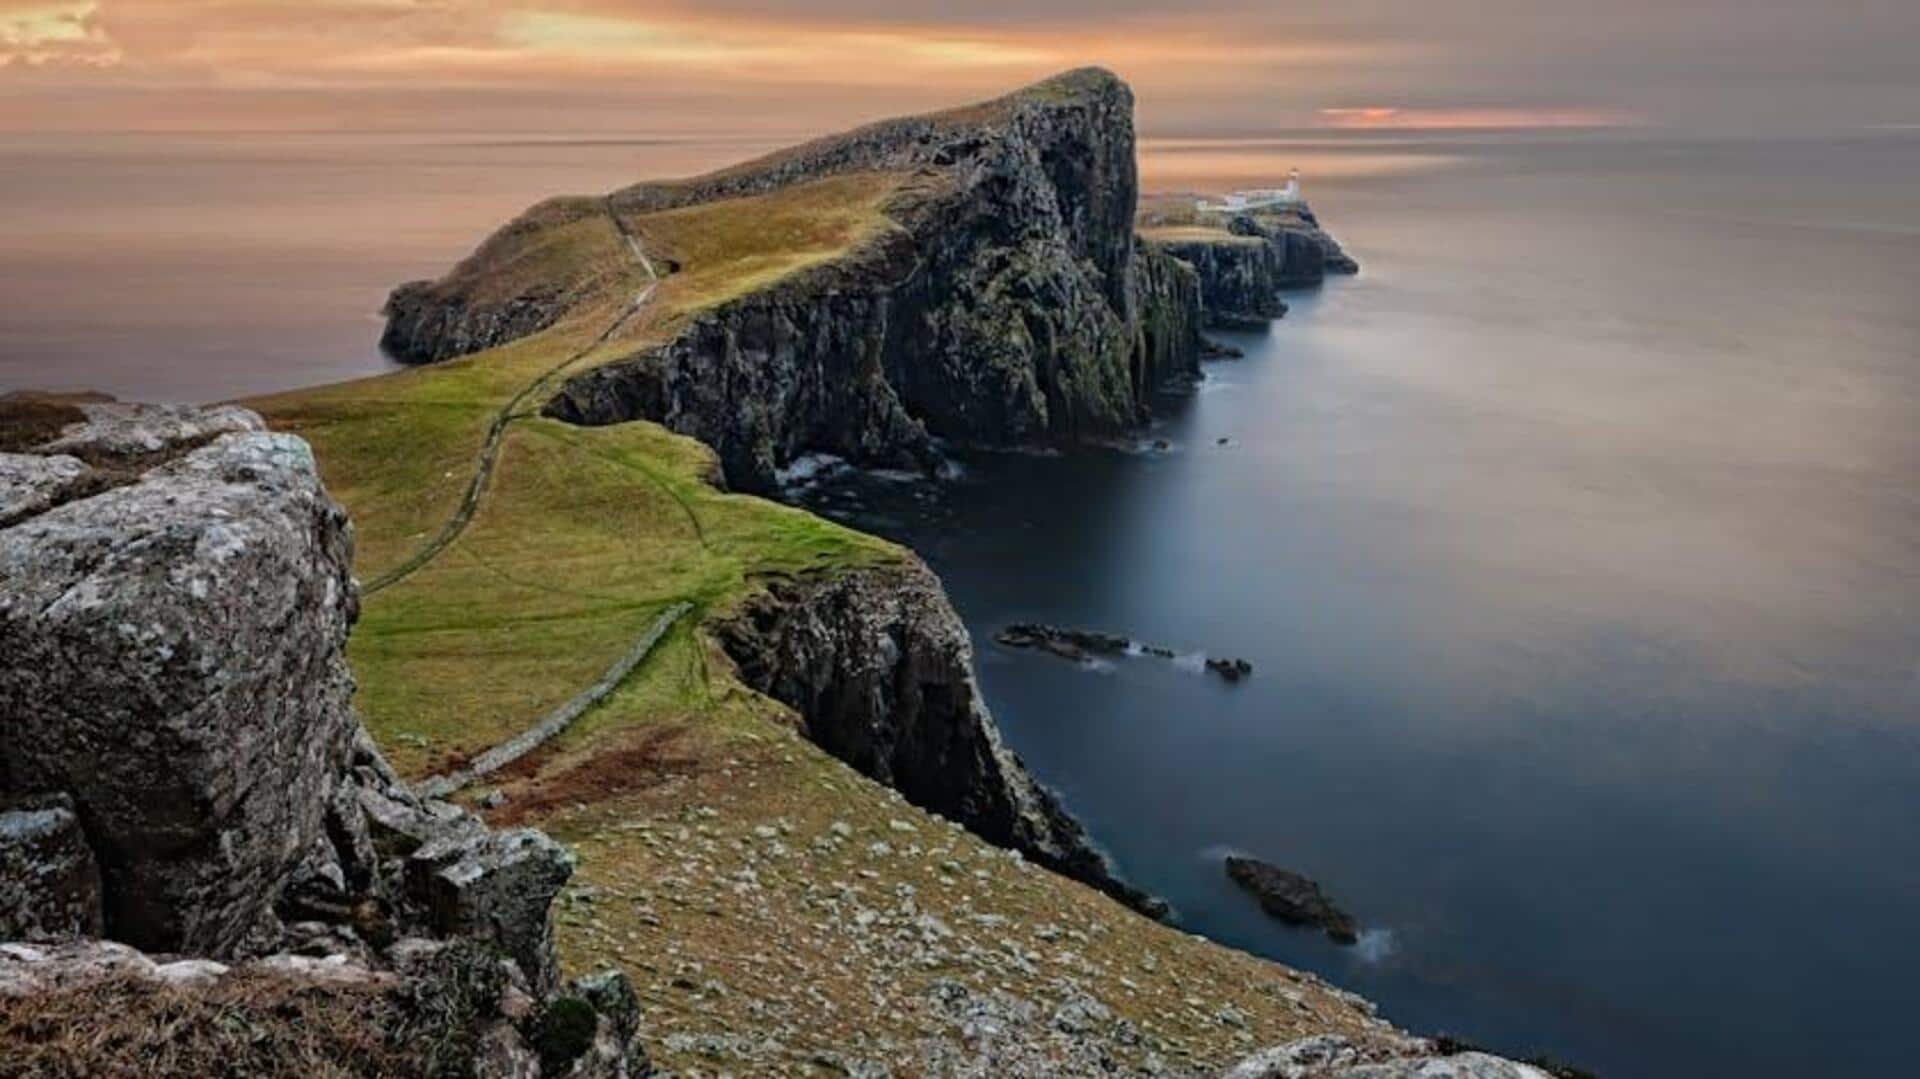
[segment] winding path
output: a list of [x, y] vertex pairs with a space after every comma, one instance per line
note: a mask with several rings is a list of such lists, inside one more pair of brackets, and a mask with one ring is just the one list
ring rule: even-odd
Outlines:
[[374, 595], [410, 576], [443, 552], [470, 525], [492, 476], [508, 428], [513, 421], [523, 416], [520, 405], [552, 382], [555, 377], [606, 343], [633, 314], [650, 300], [661, 280], [637, 239], [608, 201], [607, 211], [627, 247], [645, 273], [649, 281], [630, 304], [623, 308], [595, 339], [549, 369], [515, 393], [493, 417], [475, 463], [474, 473], [457, 509], [435, 535], [402, 562], [361, 585], [363, 597]]
[[[652, 297], [661, 279], [636, 236], [620, 216], [609, 197], [606, 210], [631, 255], [647, 276], [647, 284], [593, 340], [538, 376], [508, 399], [492, 418], [474, 466], [474, 473], [456, 510], [433, 537], [396, 566], [362, 585], [362, 595], [372, 596], [412, 575], [445, 551], [473, 520], [495, 469], [506, 432], [513, 421], [529, 415], [520, 408], [567, 369], [603, 345]], [[679, 620], [694, 609], [692, 603], [678, 601], [657, 616], [646, 632], [593, 684], [541, 717], [533, 726], [477, 756], [465, 768], [421, 781], [418, 790], [429, 797], [442, 798], [517, 760], [559, 735], [581, 716], [613, 692], [652, 651]], [[694, 529], [699, 532], [698, 519], [693, 519]]]
[[692, 604], [683, 601], [675, 604], [656, 618], [646, 633], [594, 684], [548, 713], [532, 727], [476, 757], [464, 768], [422, 781], [416, 789], [426, 797], [442, 798], [518, 760], [561, 733], [583, 714], [610, 694], [649, 654], [675, 623], [693, 609]]

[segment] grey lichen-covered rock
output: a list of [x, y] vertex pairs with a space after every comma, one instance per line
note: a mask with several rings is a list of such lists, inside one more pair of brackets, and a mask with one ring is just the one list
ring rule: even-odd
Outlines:
[[86, 490], [93, 469], [77, 458], [65, 455], [42, 456], [29, 454], [0, 453], [0, 529], [4, 529], [71, 499]]
[[70, 455], [87, 459], [136, 459], [176, 448], [196, 446], [224, 434], [265, 431], [265, 424], [257, 414], [236, 406], [202, 407], [111, 402], [85, 402], [77, 405], [85, 420], [64, 429], [60, 436], [36, 448], [37, 453]]
[[477, 838], [454, 836], [430, 843], [411, 854], [407, 870], [414, 891], [424, 902], [435, 930], [441, 934], [489, 942], [518, 963], [536, 990], [551, 989], [555, 975], [551, 906], [556, 895], [573, 873], [576, 863], [571, 853], [538, 830], [522, 829], [505, 832], [489, 832]]
[[746, 684], [796, 709], [811, 740], [866, 775], [901, 792], [910, 802], [960, 823], [989, 841], [1021, 852], [1035, 861], [1102, 890], [1143, 912], [1161, 917], [1165, 905], [1124, 883], [1053, 794], [1036, 783], [1017, 756], [1007, 749], [974, 680], [970, 638], [932, 571], [910, 556], [899, 563], [800, 581], [776, 583], [715, 632]]
[[1307, 1038], [1257, 1053], [1224, 1072], [1219, 1079], [1553, 1079], [1549, 1073], [1539, 1068], [1477, 1051], [1448, 1053], [1435, 1043], [1412, 1039], [1390, 1039], [1377, 1044], [1361, 1045], [1343, 1037], [1329, 1034]]
[[0, 795], [70, 794], [101, 865], [108, 934], [145, 948], [225, 954], [272, 927], [271, 900], [319, 833], [323, 806], [356, 731], [342, 646], [357, 606], [348, 570], [352, 540], [345, 514], [322, 489], [309, 449], [295, 437], [256, 431], [257, 417], [229, 409], [199, 420], [183, 412], [89, 405], [90, 421], [55, 444], [82, 453], [150, 455], [220, 430], [237, 429], [90, 498], [67, 502], [0, 532], [0, 709], [10, 719], [0, 735]]
[[99, 870], [69, 800], [56, 795], [0, 811], [0, 940], [38, 941], [97, 936], [103, 927]]

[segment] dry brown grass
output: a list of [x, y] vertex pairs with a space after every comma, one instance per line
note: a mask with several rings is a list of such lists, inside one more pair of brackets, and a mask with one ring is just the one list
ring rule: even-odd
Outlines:
[[42, 398], [9, 395], [0, 399], [0, 452], [23, 452], [57, 437], [66, 425], [84, 421], [86, 415], [71, 404], [61, 401]]
[[451, 1076], [471, 1073], [478, 1000], [491, 1001], [499, 986], [475, 986], [471, 997], [436, 980], [432, 995], [390, 986], [334, 984], [239, 972], [199, 988], [174, 987], [122, 976], [30, 996], [0, 996], [0, 1072], [16, 1079], [115, 1079], [161, 1075], [207, 1077], [299, 1076], [308, 1079], [355, 1076]]

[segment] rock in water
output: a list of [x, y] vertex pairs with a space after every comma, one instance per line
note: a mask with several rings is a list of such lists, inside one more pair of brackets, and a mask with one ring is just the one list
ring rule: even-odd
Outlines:
[[202, 418], [129, 406], [88, 405], [88, 421], [55, 441], [61, 452], [112, 457], [121, 487], [44, 508], [0, 531], [0, 714], [0, 797], [59, 791], [70, 796], [100, 861], [109, 934], [148, 949], [220, 955], [272, 924], [271, 901], [320, 831], [321, 811], [357, 728], [348, 704], [352, 688], [342, 649], [357, 606], [348, 568], [353, 544], [346, 515], [323, 491], [309, 450], [298, 438], [259, 430], [258, 417], [228, 409]]
[[1357, 925], [1352, 917], [1335, 906], [1315, 882], [1299, 874], [1256, 859], [1229, 855], [1225, 860], [1226, 873], [1241, 887], [1256, 897], [1265, 912], [1286, 924], [1294, 926], [1318, 926], [1332, 939], [1343, 944], [1352, 944], [1358, 941]]

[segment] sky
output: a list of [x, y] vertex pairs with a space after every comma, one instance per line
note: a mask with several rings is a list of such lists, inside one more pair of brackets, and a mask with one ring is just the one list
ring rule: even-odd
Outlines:
[[1365, 128], [1640, 126], [1735, 132], [1822, 132], [1920, 125], [1920, 1], [1898, 0], [1046, 0], [931, 3], [914, 0], [813, 0], [805, 5], [735, 0], [0, 0], [0, 132], [318, 130], [765, 133], [799, 131], [984, 97], [1069, 67], [1100, 63], [1127, 78], [1138, 92], [1142, 130], [1151, 135], [1239, 135], [1306, 127]]

